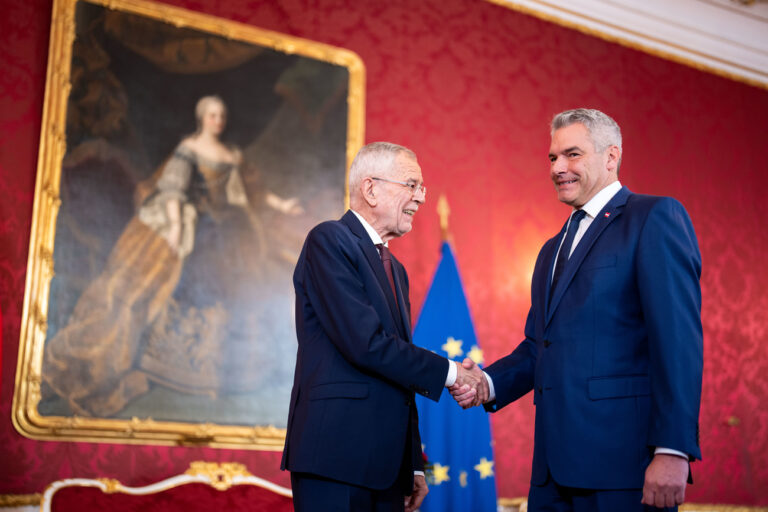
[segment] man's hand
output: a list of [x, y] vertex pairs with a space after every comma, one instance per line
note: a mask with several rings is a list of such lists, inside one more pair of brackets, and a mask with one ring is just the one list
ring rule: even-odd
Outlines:
[[452, 395], [462, 408], [466, 409], [486, 402], [489, 397], [489, 389], [487, 381], [483, 372], [471, 359], [467, 358], [457, 367], [458, 371], [456, 382], [449, 389]]
[[413, 512], [419, 508], [429, 490], [427, 484], [423, 475], [414, 475], [414, 485], [412, 494], [405, 497], [405, 512]]
[[682, 504], [684, 500], [685, 488], [688, 476], [689, 468], [688, 461], [679, 456], [664, 454], [656, 454], [646, 470], [642, 503], [646, 505], [658, 507], [671, 507]]

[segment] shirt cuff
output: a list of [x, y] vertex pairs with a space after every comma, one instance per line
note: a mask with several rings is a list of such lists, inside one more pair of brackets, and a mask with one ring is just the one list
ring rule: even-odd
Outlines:
[[655, 454], [664, 454], [678, 456], [687, 460], [689, 460], [689, 456], [682, 452], [673, 449], [660, 447], [656, 447], [654, 453]]
[[495, 400], [495, 391], [492, 379], [491, 378], [487, 373], [483, 372], [489, 387], [489, 395], [488, 402], [491, 402]]
[[453, 385], [456, 381], [457, 377], [457, 369], [456, 364], [453, 360], [448, 360], [449, 366], [447, 375], [445, 383], [445, 387], [449, 387]]
[[414, 476], [425, 476], [425, 475], [424, 471], [414, 470]]

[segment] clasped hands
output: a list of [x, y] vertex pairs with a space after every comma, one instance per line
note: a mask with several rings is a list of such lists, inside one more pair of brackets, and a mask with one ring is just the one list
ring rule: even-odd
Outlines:
[[460, 364], [457, 363], [457, 375], [455, 383], [449, 387], [450, 393], [460, 406], [464, 409], [480, 405], [488, 401], [490, 392], [487, 380], [483, 372], [471, 359], [467, 358]]

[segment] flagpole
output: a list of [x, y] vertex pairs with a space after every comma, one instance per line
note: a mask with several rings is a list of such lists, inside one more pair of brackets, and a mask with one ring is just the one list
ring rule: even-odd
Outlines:
[[441, 233], [441, 238], [443, 242], [448, 242], [452, 244], [452, 236], [449, 230], [449, 224], [450, 208], [445, 194], [441, 194], [438, 200], [436, 209], [439, 216]]
[[[498, 508], [492, 438], [488, 416], [480, 407], [464, 411], [450, 400], [442, 400], [438, 403], [417, 395], [422, 448], [428, 459], [429, 469], [426, 474], [431, 492], [420, 508], [424, 512], [496, 512]], [[453, 251], [449, 223], [450, 209], [445, 195], [440, 195], [437, 204], [442, 239], [439, 262], [413, 333], [414, 343], [459, 364], [465, 356], [480, 364], [483, 360]]]

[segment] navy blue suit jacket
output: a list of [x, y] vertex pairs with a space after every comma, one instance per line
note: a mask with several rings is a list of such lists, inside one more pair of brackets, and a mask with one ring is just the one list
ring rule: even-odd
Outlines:
[[410, 491], [414, 469], [423, 469], [414, 391], [437, 401], [444, 387], [449, 364], [446, 359], [412, 344], [407, 275], [403, 266], [393, 257], [393, 271], [397, 294], [396, 303], [378, 252], [364, 228], [352, 212], [348, 211], [341, 220], [325, 222], [315, 227], [308, 235], [294, 273], [298, 352], [287, 427], [287, 434], [281, 467], [295, 472], [304, 472], [374, 489], [384, 489], [393, 485], [399, 476]]
[[548, 468], [557, 483], [567, 486], [592, 489], [620, 489], [641, 488], [654, 447], [672, 448], [700, 459], [698, 424], [703, 360], [700, 286], [701, 258], [692, 224], [682, 204], [671, 198], [633, 194], [625, 186], [614, 196], [594, 220], [575, 249], [550, 299], [550, 285], [555, 255], [566, 228], [544, 245], [535, 264], [531, 294], [532, 303], [525, 327], [525, 338], [512, 353], [485, 369], [494, 382], [496, 401], [485, 408], [495, 412], [533, 389], [536, 412], [532, 484], [544, 484]]

